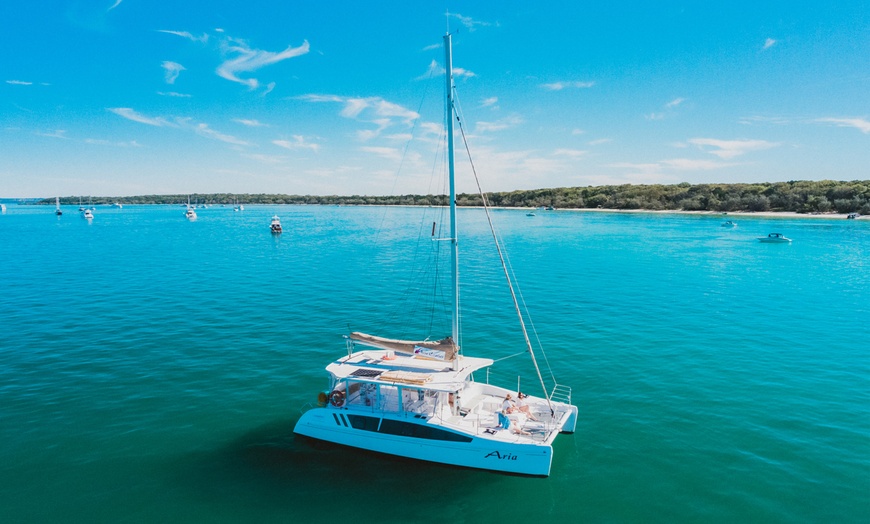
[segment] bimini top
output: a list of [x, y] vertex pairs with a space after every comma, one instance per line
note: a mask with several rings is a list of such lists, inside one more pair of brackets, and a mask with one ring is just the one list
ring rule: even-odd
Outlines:
[[[425, 342], [426, 346], [407, 341], [398, 341], [354, 332], [350, 338], [361, 345], [368, 346], [374, 349], [362, 349], [329, 364], [326, 369], [337, 379], [348, 379], [363, 382], [397, 385], [415, 385], [421, 388], [438, 391], [452, 392], [461, 389], [470, 375], [474, 372], [492, 365], [493, 359], [461, 356], [454, 352], [450, 360], [441, 360], [415, 351], [415, 347], [425, 349], [429, 346], [436, 348], [446, 347], [455, 348], [455, 344], [449, 339], [436, 342]], [[393, 346], [393, 342], [411, 345]]]

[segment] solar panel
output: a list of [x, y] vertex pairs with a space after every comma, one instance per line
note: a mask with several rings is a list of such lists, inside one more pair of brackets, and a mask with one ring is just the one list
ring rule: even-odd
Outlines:
[[358, 377], [369, 378], [373, 378], [377, 377], [383, 373], [383, 370], [365, 369], [357, 369], [351, 373], [351, 376]]

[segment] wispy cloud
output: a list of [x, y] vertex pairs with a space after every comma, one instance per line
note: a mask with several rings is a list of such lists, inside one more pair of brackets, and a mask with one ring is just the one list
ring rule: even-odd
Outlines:
[[666, 104], [665, 105], [666, 108], [670, 109], [675, 108], [685, 102], [685, 98], [678, 97], [671, 101]]
[[597, 146], [595, 145], [600, 145], [612, 142], [612, 139], [608, 138], [601, 138], [603, 139], [598, 139], [588, 142], [588, 145]]
[[114, 113], [119, 116], [140, 123], [158, 127], [169, 125], [167, 121], [161, 118], [154, 118], [148, 117], [137, 112], [131, 108], [108, 108], [109, 111]]
[[319, 144], [309, 142], [301, 135], [293, 135], [291, 140], [272, 140], [273, 144], [283, 148], [292, 150], [303, 149], [308, 149], [317, 152], [319, 149]]
[[614, 163], [606, 165], [606, 167], [625, 169], [644, 174], [657, 174], [667, 170], [678, 171], [705, 171], [721, 169], [732, 166], [734, 164], [707, 160], [703, 160], [680, 158], [668, 159], [656, 162], [644, 163]]
[[497, 27], [497, 23], [493, 24], [493, 23], [475, 20], [470, 17], [463, 16], [457, 13], [448, 13], [448, 16], [456, 19], [465, 27], [470, 31], [474, 31], [478, 27], [486, 27], [496, 25]]
[[763, 49], [768, 49], [774, 46], [777, 42], [778, 41], [772, 38], [767, 38], [764, 43], [763, 45]]
[[870, 121], [862, 118], [818, 118], [816, 122], [833, 124], [840, 127], [851, 127], [857, 129], [866, 134], [870, 132]]
[[37, 132], [36, 135], [40, 136], [52, 138], [69, 139], [66, 135], [66, 130], [57, 130], [50, 132]]
[[593, 87], [596, 83], [589, 81], [576, 81], [566, 82], [560, 81], [551, 83], [541, 84], [541, 87], [547, 90], [554, 91], [560, 91], [565, 89], [574, 88], [589, 88]]
[[244, 42], [239, 40], [230, 39], [222, 44], [223, 53], [231, 57], [220, 65], [215, 72], [220, 76], [228, 80], [246, 85], [253, 90], [259, 86], [259, 81], [255, 78], [241, 78], [240, 75], [254, 72], [268, 65], [274, 64], [290, 58], [301, 56], [309, 52], [310, 47], [307, 39], [298, 47], [289, 47], [279, 53], [253, 49]]
[[121, 4], [123, 0], [116, 0], [113, 5], [108, 8], [108, 11], [111, 11], [116, 8]]
[[499, 108], [498, 107], [498, 98], [496, 97], [491, 97], [484, 99], [481, 104], [481, 107], [489, 107], [495, 109]]
[[162, 92], [158, 91], [157, 94], [161, 96], [175, 97], [180, 98], [191, 98], [192, 96], [193, 95], [175, 92]]
[[187, 118], [183, 123], [189, 124], [194, 131], [201, 136], [219, 141], [236, 145], [245, 146], [249, 145], [248, 143], [233, 136], [222, 133], [210, 128], [206, 123], [189, 123]]
[[515, 116], [511, 116], [492, 122], [479, 121], [475, 123], [475, 132], [480, 134], [489, 132], [500, 131], [517, 127], [524, 122], [522, 118]]
[[[725, 140], [706, 138], [694, 138], [688, 140], [688, 143], [696, 146], [710, 153], [723, 159], [727, 159], [742, 155], [749, 152], [770, 149], [779, 146], [781, 143], [772, 142], [761, 140]], [[704, 149], [708, 147], [713, 148], [712, 150]]]
[[148, 117], [130, 108], [108, 108], [109, 111], [117, 115], [135, 122], [158, 127], [169, 127], [178, 129], [189, 130], [203, 137], [235, 145], [244, 146], [250, 145], [249, 143], [236, 137], [212, 129], [208, 124], [195, 122], [192, 118], [186, 117], [175, 117], [171, 122], [162, 117]]
[[84, 140], [86, 144], [106, 146], [126, 148], [124, 147], [142, 147], [139, 143], [134, 140], [133, 141], [117, 142], [113, 142], [108, 140], [100, 139], [93, 139], [89, 138]]
[[179, 75], [181, 71], [186, 70], [182, 65], [175, 62], [169, 61], [163, 61], [162, 66], [165, 71], [165, 80], [167, 84], [173, 84]]
[[568, 149], [557, 149], [552, 153], [557, 156], [566, 156], [572, 158], [578, 158], [587, 154], [588, 152], [584, 150]]
[[203, 33], [202, 35], [198, 37], [189, 32], [185, 31], [161, 30], [157, 30], [155, 31], [170, 34], [171, 34], [185, 38], [195, 42], [205, 43], [208, 41], [209, 37], [207, 33]]
[[[443, 76], [447, 69], [435, 60], [432, 60], [426, 72], [415, 79], [418, 80], [422, 80], [436, 77]], [[467, 78], [476, 77], [475, 73], [466, 69], [453, 66], [453, 74], [454, 78], [460, 78], [464, 77]]]
[[268, 127], [268, 125], [261, 122], [255, 119], [234, 119], [231, 121], [250, 127]]
[[24, 85], [28, 86], [33, 84], [32, 82], [17, 80], [6, 80], [7, 85], [8, 84], [15, 85]]
[[396, 148], [386, 147], [361, 147], [360, 150], [365, 152], [374, 154], [379, 157], [391, 160], [397, 161], [401, 160], [401, 154], [400, 150]]
[[356, 120], [376, 125], [375, 129], [362, 131], [358, 133], [359, 138], [366, 140], [373, 138], [389, 127], [400, 124], [410, 127], [420, 116], [417, 112], [378, 97], [363, 98], [313, 94], [311, 95], [304, 95], [298, 98], [306, 101], [320, 103], [326, 102], [343, 104], [339, 114], [345, 118]]

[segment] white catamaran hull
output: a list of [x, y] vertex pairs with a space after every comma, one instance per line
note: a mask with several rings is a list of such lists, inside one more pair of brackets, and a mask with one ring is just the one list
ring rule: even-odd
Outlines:
[[[553, 452], [551, 444], [544, 442], [512, 442], [496, 436], [508, 430], [497, 431], [491, 438], [450, 432], [440, 425], [436, 431], [445, 431], [468, 441], [456, 441], [387, 434], [377, 430], [389, 421], [410, 426], [427, 427], [425, 420], [373, 415], [360, 415], [347, 410], [325, 408], [314, 408], [304, 413], [294, 429], [295, 433], [312, 438], [376, 452], [450, 465], [461, 466], [522, 475], [547, 476], [550, 472]], [[353, 427], [352, 416], [373, 418], [371, 429], [360, 429]]]

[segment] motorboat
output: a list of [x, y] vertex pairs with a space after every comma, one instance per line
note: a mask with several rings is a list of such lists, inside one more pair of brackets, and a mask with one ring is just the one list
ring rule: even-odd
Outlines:
[[[517, 412], [509, 406], [510, 395], [519, 393], [514, 389], [489, 383], [489, 370], [496, 362], [490, 358], [465, 355], [461, 343], [455, 185], [454, 180], [454, 124], [457, 120], [453, 85], [451, 39], [450, 33], [444, 37], [446, 60], [446, 134], [449, 181], [449, 236], [437, 244], [450, 248], [451, 280], [451, 335], [440, 339], [425, 337], [413, 340], [387, 338], [355, 331], [345, 336], [346, 355], [331, 360], [326, 367], [329, 387], [319, 393], [317, 404], [306, 404], [293, 431], [298, 435], [370, 451], [444, 464], [515, 474], [546, 476], [550, 474], [553, 456], [553, 442], [560, 433], [574, 433], [579, 409], [571, 403], [571, 388], [558, 383], [553, 375], [548, 384], [543, 377], [523, 321], [524, 314], [515, 295], [512, 278], [504, 271], [518, 317], [517, 330], [523, 333], [527, 345], [519, 352], [530, 357], [538, 376], [532, 383], [540, 386], [540, 394], [524, 396], [527, 413]], [[481, 193], [483, 208], [492, 225], [490, 210], [485, 194]]]
[[195, 220], [197, 217], [194, 207], [191, 206], [189, 201], [189, 197], [188, 196], [187, 208], [185, 213], [185, 217], [190, 220]]
[[729, 220], [730, 221], [726, 221], [721, 224], [722, 227], [731, 228], [737, 227], [737, 223]]
[[270, 229], [273, 234], [278, 234], [282, 233], [282, 228], [279, 217], [276, 215], [274, 215], [271, 220]]
[[89, 220], [93, 219], [94, 217], [92, 210], [86, 208], [82, 213], [82, 217]]
[[861, 215], [858, 213], [849, 213], [846, 218], [849, 219], [856, 219], [860, 217]]
[[780, 233], [771, 233], [766, 237], [761, 237], [757, 239], [763, 243], [789, 243], [793, 241]]

